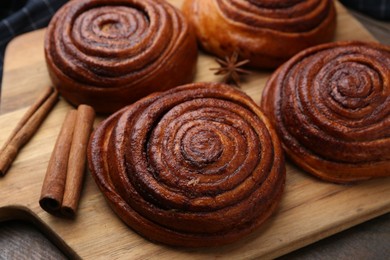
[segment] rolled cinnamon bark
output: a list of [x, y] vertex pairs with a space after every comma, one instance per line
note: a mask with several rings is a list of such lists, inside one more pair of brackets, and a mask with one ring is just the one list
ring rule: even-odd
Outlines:
[[63, 123], [50, 159], [45, 177], [42, 187], [39, 203], [44, 210], [56, 216], [61, 216], [71, 218], [75, 217], [76, 212], [79, 202], [83, 181], [86, 158], [86, 151], [88, 142], [91, 132], [93, 126], [95, 113], [92, 107], [85, 105], [80, 105], [77, 110], [72, 109], [68, 113]]
[[59, 211], [62, 203], [65, 187], [68, 163], [70, 149], [75, 125], [77, 117], [77, 110], [70, 110], [67, 114], [62, 126], [55, 145], [52, 153], [49, 162], [42, 188], [39, 203], [42, 208], [53, 215], [59, 215]]
[[20, 150], [33, 136], [58, 100], [58, 92], [51, 87], [46, 87], [35, 102], [31, 106], [26, 112], [20, 120], [7, 140], [0, 151], [0, 176], [4, 176], [17, 156], [17, 155]]
[[277, 70], [268, 81], [264, 90], [261, 103], [264, 112], [268, 115], [278, 132], [285, 150], [293, 161], [307, 171], [325, 180], [342, 183], [363, 180], [377, 177], [390, 176], [390, 47], [376, 43], [356, 42], [335, 42], [314, 47], [299, 53]]
[[61, 205], [61, 214], [67, 217], [74, 217], [78, 206], [84, 179], [85, 166], [87, 158], [86, 154], [89, 138], [92, 131], [95, 115], [94, 109], [92, 107], [85, 105], [80, 105], [77, 110], [77, 116], [75, 124], [73, 138], [72, 138], [67, 169], [66, 180], [63, 199]]
[[89, 166], [92, 175], [113, 209], [123, 221], [136, 231], [150, 240], [176, 246], [199, 247], [215, 246], [230, 243], [256, 230], [275, 210], [281, 198], [285, 180], [285, 172], [284, 159], [278, 139], [271, 125], [255, 103], [242, 92], [222, 84], [204, 83], [195, 83], [176, 88], [166, 92], [153, 94], [119, 111], [100, 124], [91, 137], [88, 153]]
[[174, 7], [165, 1], [153, 0], [138, 1], [134, 0], [83, 0], [79, 1], [70, 1], [59, 10], [53, 18], [48, 27], [45, 39], [45, 54], [48, 70], [53, 83], [63, 97], [73, 105], [86, 104], [91, 106], [99, 113], [111, 113], [122, 107], [131, 103], [146, 95], [155, 91], [168, 89], [178, 85], [190, 82], [193, 78], [195, 71], [197, 56], [197, 48], [194, 34], [181, 13]]

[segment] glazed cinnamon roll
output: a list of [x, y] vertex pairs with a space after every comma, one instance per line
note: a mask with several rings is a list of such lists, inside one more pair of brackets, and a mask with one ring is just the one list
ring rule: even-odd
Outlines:
[[97, 112], [110, 113], [141, 98], [153, 92], [167, 89], [192, 81], [195, 71], [197, 56], [197, 49], [195, 36], [181, 13], [174, 7], [164, 1], [154, 0], [82, 0], [71, 1], [60, 9], [55, 15], [49, 25], [45, 40], [45, 53], [49, 74], [55, 86], [63, 97], [74, 105], [85, 104], [93, 106]]
[[352, 42], [337, 42], [322, 45], [308, 49], [298, 54], [278, 69], [271, 77], [267, 83], [262, 96], [261, 106], [263, 110], [275, 126], [282, 141], [282, 145], [289, 156], [295, 163], [307, 171], [327, 181], [344, 183], [368, 179], [373, 177], [390, 176], [390, 47], [376, 43]]
[[182, 8], [184, 13], [195, 27], [198, 40], [204, 49], [220, 57], [229, 56], [234, 52], [238, 52], [241, 58], [250, 60], [249, 65], [259, 68], [275, 68], [298, 52], [308, 47], [333, 40], [336, 22], [336, 11], [332, 0], [248, 0], [185, 0]]
[[276, 134], [265, 116], [251, 99], [240, 91], [222, 84], [204, 83], [193, 83], [161, 93], [153, 94], [119, 111], [101, 123], [91, 137], [88, 154], [89, 164], [92, 175], [111, 206], [121, 219], [133, 229], [150, 240], [174, 246], [199, 247], [215, 246], [233, 242], [258, 228], [276, 209], [281, 197], [285, 180], [285, 168], [282, 150]]

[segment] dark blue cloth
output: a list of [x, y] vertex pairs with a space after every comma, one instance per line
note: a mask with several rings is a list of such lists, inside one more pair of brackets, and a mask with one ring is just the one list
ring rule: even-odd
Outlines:
[[12, 38], [20, 34], [37, 29], [47, 26], [51, 18], [54, 14], [67, 0], [0, 0], [0, 86], [2, 81], [3, 69], [3, 59], [6, 46]]
[[360, 12], [368, 15], [376, 19], [386, 20], [390, 20], [390, 0], [340, 0], [341, 3], [350, 8]]

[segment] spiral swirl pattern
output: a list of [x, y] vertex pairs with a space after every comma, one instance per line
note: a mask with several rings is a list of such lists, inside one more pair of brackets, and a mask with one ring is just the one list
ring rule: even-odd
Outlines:
[[258, 0], [186, 0], [183, 6], [183, 10], [195, 27], [198, 39], [206, 50], [221, 57], [231, 55], [232, 52], [237, 51], [241, 57], [250, 60], [250, 65], [259, 68], [274, 68], [298, 52], [308, 47], [329, 41], [334, 37], [336, 12], [332, 0], [296, 0], [292, 1]]
[[323, 179], [335, 182], [348, 182], [383, 176], [390, 176], [390, 50], [389, 46], [373, 43], [355, 42], [338, 42], [322, 45], [309, 49], [298, 54], [274, 73], [268, 82], [264, 90], [261, 105], [266, 114], [270, 117], [278, 131], [285, 149], [290, 157], [299, 165], [313, 174]]
[[49, 25], [45, 41], [45, 51], [49, 72], [53, 82], [63, 96], [72, 104], [86, 103], [93, 106], [99, 112], [112, 112], [157, 90], [164, 90], [191, 81], [194, 75], [197, 56], [196, 40], [185, 19], [177, 9], [164, 1], [148, 0], [143, 1], [133, 0], [116, 0], [112, 1], [82, 0], [80, 1], [71, 1], [56, 13]]
[[242, 92], [221, 84], [203, 83], [196, 83], [177, 88], [164, 93], [151, 95], [121, 110], [102, 123], [92, 135], [89, 150], [89, 163], [92, 175], [114, 210], [130, 227], [151, 240], [173, 245], [195, 247], [214, 246], [232, 242], [254, 230], [272, 214], [281, 198], [285, 179], [285, 171], [283, 155], [276, 134], [265, 117], [253, 101]]

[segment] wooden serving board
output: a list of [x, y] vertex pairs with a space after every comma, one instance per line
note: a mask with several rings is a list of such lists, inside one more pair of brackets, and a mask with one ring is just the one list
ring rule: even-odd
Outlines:
[[[191, 258], [196, 259], [224, 257], [222, 258], [273, 258], [284, 254], [372, 218], [390, 211], [390, 178], [368, 181], [353, 185], [339, 185], [323, 182], [311, 177], [291, 164], [287, 163], [287, 179], [286, 188], [282, 202], [276, 214], [256, 232], [234, 244], [218, 248], [200, 249], [173, 248], [152, 243], [136, 234], [122, 222], [111, 210], [89, 174], [87, 175], [77, 216], [73, 221], [51, 216], [40, 208], [38, 202], [42, 184], [50, 155], [65, 115], [71, 107], [61, 99], [35, 136], [22, 150], [6, 176], [0, 179], [0, 220], [20, 218], [26, 218], [33, 221], [56, 242], [70, 253], [72, 257], [114, 259], [144, 258], [175, 259]], [[43, 45], [44, 29], [20, 36], [10, 43], [6, 52], [1, 104], [0, 129], [0, 145], [4, 142], [18, 120], [26, 110], [25, 106], [35, 98], [37, 91], [50, 83], [46, 69], [43, 53]], [[356, 21], [351, 17], [341, 5], [337, 5], [338, 17], [337, 40], [373, 40], [372, 36]], [[271, 72], [253, 72], [243, 84], [242, 89], [258, 103], [263, 87]], [[200, 53], [196, 81], [215, 81], [219, 80], [208, 68], [218, 67], [213, 57]], [[170, 1], [180, 7], [181, 0]]]

